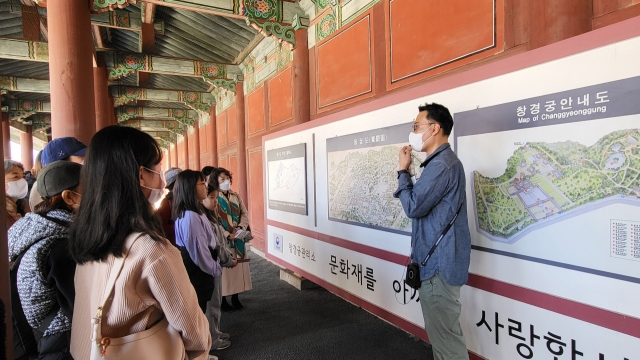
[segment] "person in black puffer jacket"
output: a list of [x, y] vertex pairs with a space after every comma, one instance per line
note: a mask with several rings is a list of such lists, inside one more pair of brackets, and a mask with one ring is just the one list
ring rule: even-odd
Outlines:
[[71, 322], [75, 294], [74, 287], [75, 264], [68, 250], [68, 227], [73, 219], [73, 213], [79, 206], [81, 198], [79, 186], [82, 165], [65, 161], [58, 161], [49, 165], [42, 170], [38, 178], [37, 190], [45, 200], [37, 205], [33, 213], [29, 213], [13, 225], [8, 232], [10, 262], [15, 262], [22, 254], [17, 271], [16, 284], [20, 302], [26, 320], [36, 335], [37, 349], [27, 349], [37, 353], [37, 359], [72, 359], [69, 351]]

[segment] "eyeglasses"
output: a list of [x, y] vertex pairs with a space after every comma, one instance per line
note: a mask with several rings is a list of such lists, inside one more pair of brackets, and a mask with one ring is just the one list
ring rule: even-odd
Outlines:
[[149, 172], [159, 175], [162, 181], [163, 180], [164, 182], [164, 176], [161, 172], [155, 171], [146, 167], [143, 166], [144, 169]]
[[422, 126], [428, 125], [430, 126], [434, 124], [435, 123], [426, 122], [428, 123], [415, 123], [415, 121], [412, 125], [413, 131], [415, 131]]

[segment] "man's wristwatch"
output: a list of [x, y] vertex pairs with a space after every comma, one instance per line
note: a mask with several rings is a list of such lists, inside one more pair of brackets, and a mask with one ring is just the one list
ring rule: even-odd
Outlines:
[[398, 180], [400, 176], [403, 172], [404, 173], [410, 174], [408, 170], [399, 170], [398, 172], [397, 170], [398, 178]]

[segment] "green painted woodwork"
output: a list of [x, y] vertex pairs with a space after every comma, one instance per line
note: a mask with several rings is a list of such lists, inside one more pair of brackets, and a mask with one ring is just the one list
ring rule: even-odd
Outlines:
[[93, 4], [92, 9], [95, 12], [102, 12], [112, 10], [116, 8], [122, 8], [128, 6], [129, 2], [128, 0], [93, 0]]

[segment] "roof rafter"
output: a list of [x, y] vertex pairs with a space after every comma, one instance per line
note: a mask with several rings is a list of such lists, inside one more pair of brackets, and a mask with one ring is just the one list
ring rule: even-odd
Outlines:
[[[91, 21], [92, 25], [139, 32], [143, 31], [144, 22], [141, 14], [139, 13], [122, 10], [113, 10], [115, 11], [104, 12], [91, 15]], [[164, 34], [164, 22], [160, 20], [156, 21], [152, 21], [148, 23], [153, 33]]]
[[[281, 0], [244, 0], [241, 6], [235, 1], [228, 3], [211, 2], [211, 5], [197, 4], [188, 1], [176, 0], [169, 2], [162, 0], [144, 0], [145, 3], [209, 14], [230, 18], [243, 19], [250, 25], [260, 31], [263, 35], [273, 37], [280, 41], [285, 41], [295, 48], [295, 39], [292, 34], [296, 27], [306, 27], [309, 23], [308, 18], [297, 2], [292, 2]], [[92, 0], [92, 11], [97, 12], [102, 12], [128, 6], [130, 2], [134, 2], [137, 0]]]

